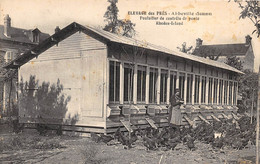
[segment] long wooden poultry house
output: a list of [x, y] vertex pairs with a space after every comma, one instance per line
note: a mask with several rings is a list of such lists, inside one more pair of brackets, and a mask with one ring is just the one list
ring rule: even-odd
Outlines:
[[[110, 33], [105, 31], [73, 22], [65, 28], [58, 30], [54, 34], [34, 48], [19, 56], [14, 60], [6, 65], [7, 69], [19, 68], [19, 119], [21, 123], [33, 124], [37, 123], [54, 124], [62, 124], [63, 130], [69, 130], [72, 126], [76, 131], [85, 132], [112, 133], [120, 126], [129, 130], [132, 125], [160, 127], [168, 125], [167, 116], [168, 118], [169, 98], [178, 87], [185, 104], [181, 105], [183, 125], [192, 125], [199, 121], [209, 122], [213, 120], [220, 120], [226, 118], [236, 117], [237, 109], [237, 96], [238, 88], [237, 75], [243, 73], [238, 70], [223, 63], [196, 56], [174, 51], [148, 43]], [[36, 101], [29, 100], [23, 97], [25, 92], [34, 99], [37, 91], [39, 92], [42, 83], [57, 84], [63, 85], [62, 91], [63, 99], [70, 97], [63, 105], [65, 111], [57, 116], [56, 106], [42, 100], [48, 98], [38, 96]], [[30, 88], [30, 79], [36, 81], [34, 86]], [[46, 105], [49, 110], [41, 112]], [[73, 117], [75, 121], [65, 121]], [[27, 82], [27, 86], [21, 86]], [[37, 105], [32, 105], [35, 101]]]

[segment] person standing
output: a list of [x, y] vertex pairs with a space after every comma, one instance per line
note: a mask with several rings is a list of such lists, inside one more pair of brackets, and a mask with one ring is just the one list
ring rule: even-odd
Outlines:
[[176, 88], [175, 90], [175, 94], [172, 95], [170, 99], [170, 103], [169, 118], [169, 126], [179, 131], [180, 129], [180, 127], [182, 119], [180, 105], [183, 104], [183, 100], [180, 97], [180, 90]]

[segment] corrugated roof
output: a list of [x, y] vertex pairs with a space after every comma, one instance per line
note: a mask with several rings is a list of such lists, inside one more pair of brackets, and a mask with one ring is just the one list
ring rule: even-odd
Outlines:
[[249, 45], [245, 43], [240, 43], [242, 44], [227, 44], [209, 45], [202, 45], [196, 48], [195, 49], [193, 53], [194, 55], [203, 56], [245, 56], [247, 52], [250, 45]]
[[174, 51], [164, 47], [156, 45], [146, 42], [141, 41], [131, 38], [129, 38], [111, 33], [103, 30], [94, 28], [90, 26], [85, 26], [88, 28], [102, 36], [108, 39], [113, 42], [120, 43], [142, 47], [153, 50], [162, 52], [183, 58], [201, 63], [209, 65], [220, 68], [223, 68], [234, 72], [241, 73], [243, 73], [242, 72], [224, 63], [219, 62], [209, 59], [197, 56], [184, 53], [176, 51]]
[[[100, 29], [94, 28], [90, 26], [83, 26], [77, 23], [74, 22], [69, 25], [53, 35], [41, 43], [30, 51], [17, 58], [6, 66], [4, 67], [9, 68], [11, 68], [17, 66], [15, 65], [20, 66], [24, 64], [28, 61], [37, 56], [44, 51], [54, 45], [58, 42], [68, 37], [74, 33], [78, 31], [81, 31], [101, 41], [106, 43], [111, 42], [113, 42], [121, 44], [131, 45], [164, 53], [182, 58], [189, 60], [194, 61], [212, 66], [243, 74], [244, 73], [226, 64], [215, 61], [197, 56], [175, 51], [168, 49], [164, 47], [155, 45], [150, 43], [122, 36], [111, 33]], [[34, 55], [35, 51], [36, 52], [38, 53]], [[34, 53], [31, 52], [33, 51]]]

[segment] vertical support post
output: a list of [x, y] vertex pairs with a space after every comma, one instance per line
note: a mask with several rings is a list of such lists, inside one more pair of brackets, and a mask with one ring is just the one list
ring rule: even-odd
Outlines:
[[120, 66], [120, 104], [123, 104], [124, 100], [123, 99], [124, 95], [123, 97], [124, 93], [124, 63], [121, 63]]
[[214, 100], [214, 78], [212, 78], [211, 89], [211, 104], [213, 104]]
[[230, 85], [231, 89], [231, 92], [230, 105], [233, 105], [233, 95], [234, 91], [233, 93], [234, 86], [234, 82], [232, 80], [231, 83], [231, 87]]
[[184, 103], [186, 106], [187, 100], [187, 73], [185, 73], [185, 76], [184, 80], [185, 78], [184, 83]]
[[133, 68], [134, 68], [133, 83], [133, 103], [136, 104], [137, 104], [137, 64], [135, 64]]
[[167, 94], [166, 99], [166, 103], [169, 104], [169, 100], [171, 95], [170, 94], [170, 87], [174, 88], [172, 87], [174, 86], [170, 86], [170, 70], [168, 70], [167, 83], [167, 91], [166, 89]]
[[236, 106], [236, 100], [235, 100], [237, 96], [236, 93], [236, 81], [234, 79], [233, 84], [233, 98], [232, 102], [233, 100], [233, 105]]
[[221, 80], [217, 79], [217, 98], [216, 102], [217, 100], [216, 104], [219, 105], [219, 94], [220, 84], [219, 86], [220, 81]]
[[199, 104], [201, 104], [201, 97], [202, 83], [202, 76], [200, 74], [199, 87]]
[[[179, 72], [177, 71], [176, 84], [176, 88], [179, 88], [180, 90], [179, 85]], [[176, 90], [173, 90], [173, 94], [175, 91]]]
[[209, 77], [207, 75], [206, 80], [206, 93], [205, 100], [205, 104], [208, 105], [208, 98], [209, 94], [208, 96], [209, 84]]
[[229, 96], [230, 92], [229, 94], [230, 81], [228, 80], [227, 80], [227, 105], [229, 105]]
[[238, 81], [236, 84], [236, 94], [235, 105], [237, 105], [237, 101], [238, 93]]
[[225, 89], [224, 91], [225, 87], [225, 82], [226, 81], [222, 80], [222, 104], [221, 105], [225, 104], [224, 103], [224, 97]]
[[192, 105], [194, 105], [195, 91], [195, 74], [193, 74], [192, 88]]
[[161, 79], [161, 70], [162, 69], [158, 68], [158, 73], [157, 84], [157, 88], [156, 92], [157, 96], [157, 104], [160, 104], [160, 89], [161, 83], [160, 85]]
[[149, 81], [150, 77], [150, 70], [148, 65], [146, 71], [147, 72], [146, 75], [146, 95], [145, 100], [146, 104], [149, 104], [149, 83], [150, 79]]
[[[104, 88], [103, 87], [104, 93], [104, 103], [103, 101], [104, 107], [104, 116], [105, 116], [104, 118], [105, 124], [107, 124], [106, 120], [107, 116], [107, 104], [109, 104], [109, 91], [110, 93], [109, 86], [109, 80], [110, 76], [113, 76], [109, 74], [110, 72], [110, 64], [109, 60], [106, 59], [105, 62], [106, 60], [105, 65], [106, 65], [105, 68], [105, 72], [106, 72], [104, 76], [104, 80], [105, 82], [103, 86]], [[106, 129], [107, 126], [105, 125], [104, 128]], [[19, 76], [18, 77], [19, 79]]]

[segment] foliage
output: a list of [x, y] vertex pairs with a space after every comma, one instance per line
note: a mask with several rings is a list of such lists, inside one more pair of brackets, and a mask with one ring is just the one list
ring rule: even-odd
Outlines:
[[[252, 98], [253, 100], [253, 104], [256, 109], [257, 98], [258, 84], [258, 74], [253, 72], [249, 70], [244, 70], [244, 74], [240, 76], [239, 77], [239, 84], [238, 92], [241, 94], [242, 98], [242, 102], [241, 106], [243, 106], [247, 109], [245, 110], [250, 110], [252, 106]], [[253, 96], [254, 94], [254, 98]]]
[[0, 141], [0, 152], [14, 150], [36, 149], [44, 149], [44, 150], [60, 148], [65, 148], [65, 146], [61, 145], [59, 139], [55, 138], [47, 138], [31, 136], [25, 136], [22, 134], [17, 134], [2, 138]]
[[227, 55], [227, 61], [225, 63], [241, 71], [243, 70], [243, 66], [241, 61], [238, 57], [234, 56], [230, 56], [229, 58]]
[[255, 0], [247, 0], [243, 1], [237, 0], [233, 0], [238, 4], [242, 11], [240, 14], [239, 19], [243, 19], [247, 18], [251, 20], [254, 25], [256, 29], [252, 32], [252, 34], [254, 33], [258, 34], [257, 35], [258, 38], [260, 35], [260, 2]]
[[258, 74], [253, 72], [249, 70], [243, 70], [243, 66], [241, 61], [240, 61], [238, 57], [234, 56], [230, 57], [227, 57], [227, 62], [225, 63], [239, 70], [244, 72], [245, 74], [239, 76], [238, 79], [239, 84], [238, 85], [238, 92], [242, 97], [242, 101], [238, 104], [239, 110], [239, 112], [248, 112], [252, 109], [252, 103], [255, 108], [256, 106], [257, 100], [258, 82]]
[[35, 149], [47, 150], [50, 149], [65, 148], [63, 145], [61, 145], [59, 140], [57, 139], [49, 139], [47, 140], [43, 140], [43, 141], [41, 140], [37, 142], [34, 143], [31, 147]]
[[177, 47], [177, 50], [178, 48], [181, 52], [185, 53], [189, 53], [187, 54], [191, 53], [189, 52], [193, 47], [194, 46], [187, 47], [186, 42], [183, 42], [182, 46], [181, 47]]
[[105, 20], [107, 23], [107, 24], [104, 28], [105, 31], [108, 31], [112, 33], [119, 34], [123, 36], [130, 37], [130, 38], [134, 36], [136, 32], [135, 31], [134, 26], [135, 28], [135, 24], [130, 21], [132, 20], [126, 19], [118, 19], [118, 13], [119, 11], [116, 5], [118, 1], [119, 0], [109, 0], [107, 1], [111, 4], [107, 7], [107, 10], [104, 15]]

